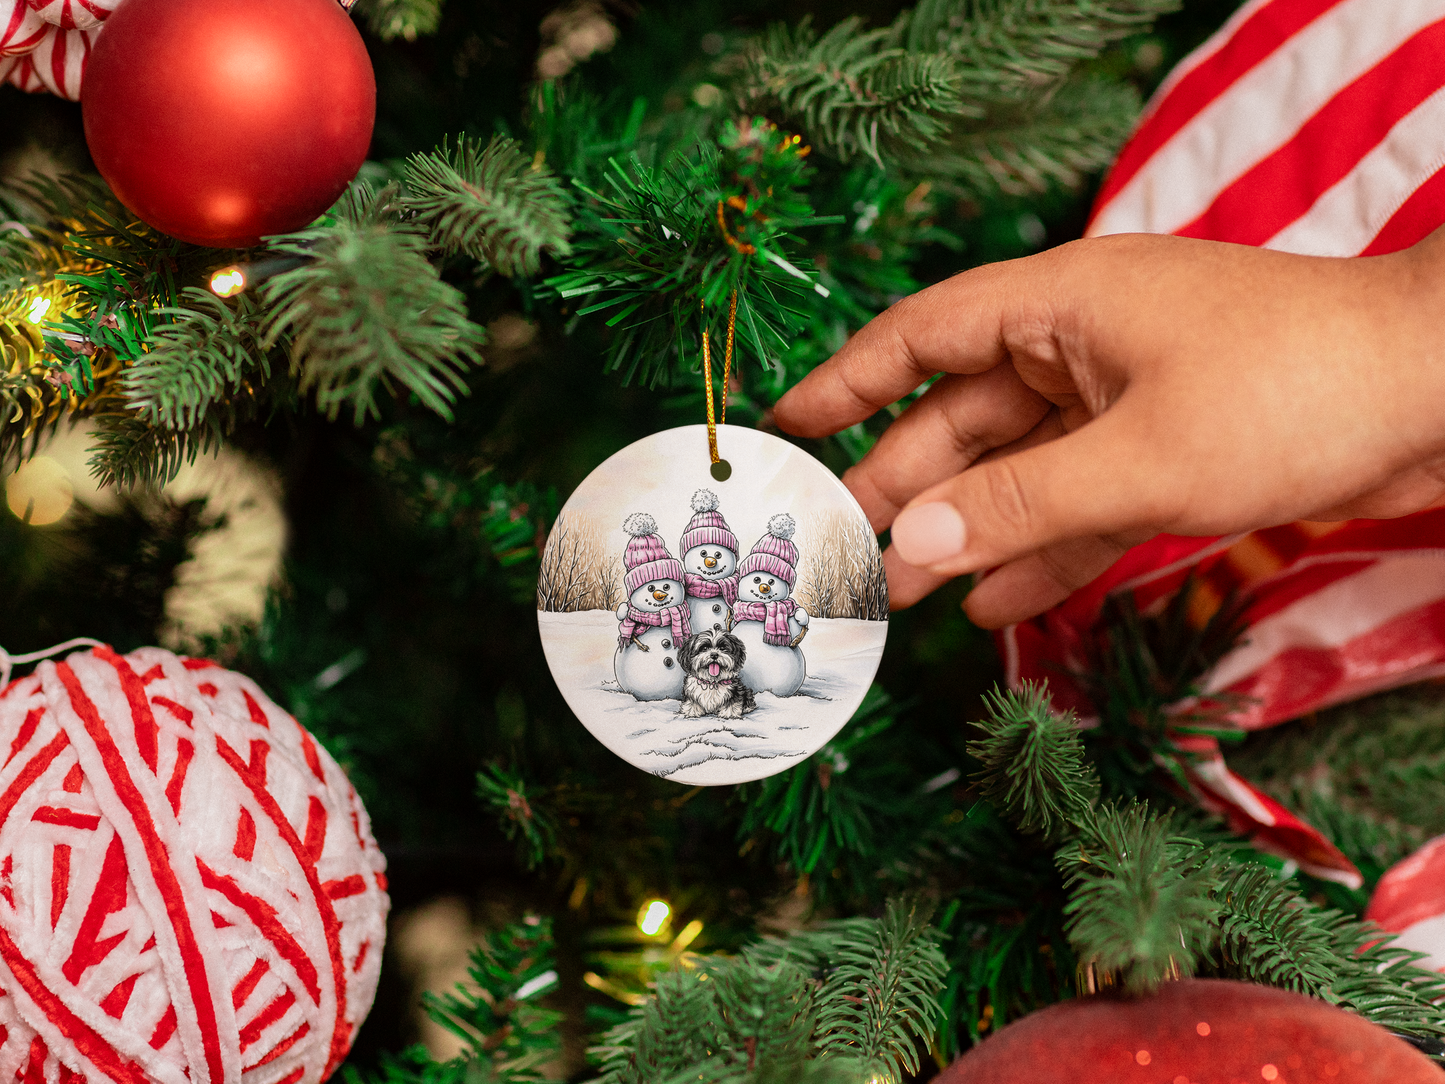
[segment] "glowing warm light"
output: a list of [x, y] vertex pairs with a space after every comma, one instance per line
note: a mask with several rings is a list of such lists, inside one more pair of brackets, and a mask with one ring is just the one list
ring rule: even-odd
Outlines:
[[1148, 1050], [1142, 1049], [1136, 1052], [1135, 1059], [1137, 1064], [1141, 1066], [1145, 1066], [1149, 1065], [1152, 1059], [1151, 1054]]
[[660, 900], [652, 900], [640, 910], [637, 924], [639, 928], [645, 935], [652, 936], [657, 934], [661, 930], [668, 919], [670, 911], [668, 904]]
[[1266, 1081], [1275, 1081], [1279, 1075], [1279, 1072], [1276, 1066], [1272, 1064], [1265, 1064], [1261, 1069], [1261, 1077]]
[[684, 951], [699, 936], [703, 929], [703, 923], [697, 918], [688, 923], [676, 937], [670, 947], [670, 951], [680, 953]]
[[1196, 1026], [1196, 1033], [1202, 1037], [1210, 1036], [1211, 1030], [1210, 1025], [1206, 1022], [1200, 1021]]
[[220, 269], [211, 276], [210, 287], [213, 293], [223, 298], [233, 297], [244, 291], [247, 284], [244, 272], [237, 266]]
[[32, 302], [27, 312], [26, 319], [33, 324], [40, 324], [52, 307], [52, 300], [44, 297], [36, 297]]
[[6, 479], [5, 488], [7, 505], [15, 516], [36, 526], [52, 524], [63, 518], [72, 506], [74, 499], [74, 490], [68, 473], [60, 463], [47, 456], [35, 456]]

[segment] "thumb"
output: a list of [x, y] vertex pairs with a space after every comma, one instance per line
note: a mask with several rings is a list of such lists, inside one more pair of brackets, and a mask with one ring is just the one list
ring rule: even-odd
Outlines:
[[918, 495], [896, 518], [891, 529], [892, 544], [903, 561], [938, 575], [955, 576], [996, 566], [1049, 546], [1086, 536], [1162, 530], [1177, 517], [1172, 495], [1177, 489], [1154, 444], [1141, 439], [1122, 398], [1114, 407], [1069, 435], [1016, 453], [976, 465]]

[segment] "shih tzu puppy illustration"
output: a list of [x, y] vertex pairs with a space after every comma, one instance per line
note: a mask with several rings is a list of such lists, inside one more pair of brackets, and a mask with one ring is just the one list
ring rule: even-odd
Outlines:
[[678, 661], [684, 675], [682, 717], [693, 718], [714, 714], [723, 719], [736, 719], [756, 709], [755, 695], [742, 681], [741, 675], [746, 653], [745, 645], [734, 635], [718, 627], [696, 633], [684, 642], [678, 652]]

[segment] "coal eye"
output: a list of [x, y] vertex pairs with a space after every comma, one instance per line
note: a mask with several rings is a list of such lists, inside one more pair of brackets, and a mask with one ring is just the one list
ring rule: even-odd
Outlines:
[[647, 591], [651, 591], [655, 590], [655, 585], [651, 584], [650, 584], [648, 585], [647, 586]]
[[761, 582], [761, 578], [759, 577], [755, 577], [754, 579], [754, 583], [756, 584]]

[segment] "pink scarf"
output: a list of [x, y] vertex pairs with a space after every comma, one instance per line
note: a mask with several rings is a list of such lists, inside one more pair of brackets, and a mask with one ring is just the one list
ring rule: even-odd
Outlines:
[[730, 606], [736, 602], [738, 589], [738, 578], [736, 574], [721, 580], [710, 580], [700, 575], [688, 573], [684, 576], [687, 596], [699, 598], [712, 598], [721, 595]]
[[679, 604], [657, 611], [643, 611], [629, 604], [627, 616], [622, 620], [619, 630], [619, 645], [624, 648], [640, 627], [659, 627], [665, 624], [670, 625], [673, 631], [675, 644], [691, 637], [691, 631], [688, 610], [685, 605]]
[[739, 620], [765, 621], [764, 641], [775, 646], [784, 646], [790, 643], [788, 620], [798, 608], [796, 602], [790, 598], [780, 601], [758, 602], [738, 602], [734, 608], [734, 615]]

